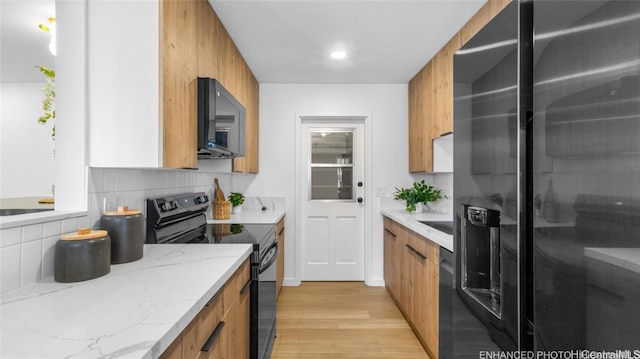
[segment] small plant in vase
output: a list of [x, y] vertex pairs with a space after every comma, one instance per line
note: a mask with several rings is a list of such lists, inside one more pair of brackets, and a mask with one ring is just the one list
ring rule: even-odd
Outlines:
[[413, 186], [415, 190], [418, 195], [419, 201], [424, 204], [425, 208], [429, 208], [431, 202], [436, 202], [448, 196], [442, 194], [442, 190], [429, 185], [425, 184], [424, 180], [423, 180], [419, 182], [414, 182]]
[[232, 213], [240, 213], [241, 211], [241, 207], [244, 202], [244, 195], [241, 193], [235, 192], [231, 192], [228, 198], [231, 203], [232, 207]]
[[416, 212], [416, 206], [419, 202], [418, 199], [417, 194], [413, 188], [402, 188], [398, 189], [396, 186], [396, 191], [394, 194], [394, 199], [401, 200], [405, 201], [406, 207], [406, 212]]
[[406, 204], [406, 211], [409, 212], [422, 211], [421, 207], [424, 205], [428, 206], [429, 202], [435, 202], [443, 198], [448, 198], [442, 194], [442, 190], [434, 188], [433, 186], [428, 185], [423, 181], [413, 183], [412, 187], [406, 188], [396, 188], [396, 192], [394, 194], [394, 199], [399, 200], [404, 200]]

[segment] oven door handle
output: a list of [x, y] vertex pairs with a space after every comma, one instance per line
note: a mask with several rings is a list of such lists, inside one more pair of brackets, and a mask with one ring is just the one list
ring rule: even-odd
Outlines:
[[259, 274], [261, 274], [269, 268], [277, 259], [279, 250], [277, 241], [276, 243], [275, 241], [272, 246], [265, 252], [267, 253], [271, 252], [275, 247], [275, 252], [273, 255], [265, 265], [260, 265]]

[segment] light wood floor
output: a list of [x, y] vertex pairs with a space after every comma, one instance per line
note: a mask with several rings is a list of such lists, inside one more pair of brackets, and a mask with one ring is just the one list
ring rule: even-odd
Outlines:
[[304, 282], [298, 287], [283, 287], [278, 301], [277, 312], [277, 334], [271, 359], [294, 359], [377, 358], [428, 359], [428, 356], [397, 307], [385, 289], [381, 287], [367, 287], [361, 282]]

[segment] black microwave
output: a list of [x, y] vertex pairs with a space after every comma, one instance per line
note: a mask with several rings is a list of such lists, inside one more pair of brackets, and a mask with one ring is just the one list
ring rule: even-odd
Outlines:
[[240, 102], [216, 80], [211, 78], [198, 78], [198, 159], [241, 157], [245, 155], [245, 133], [246, 111]]

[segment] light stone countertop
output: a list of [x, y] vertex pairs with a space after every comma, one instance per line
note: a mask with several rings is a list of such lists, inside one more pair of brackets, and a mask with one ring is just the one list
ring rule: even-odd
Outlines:
[[409, 229], [433, 242], [434, 243], [452, 252], [453, 252], [453, 236], [445, 233], [419, 222], [420, 221], [451, 221], [453, 220], [451, 212], [446, 214], [425, 212], [417, 213], [409, 213], [404, 210], [392, 209], [382, 209], [381, 211], [382, 215], [386, 216]]
[[73, 283], [57, 283], [51, 278], [6, 294], [1, 297], [0, 358], [157, 358], [185, 328], [210, 299], [225, 283], [251, 253], [251, 244], [160, 244], [156, 245], [145, 245], [143, 258], [138, 261], [111, 266], [111, 272], [105, 276], [88, 281]]
[[242, 210], [239, 214], [231, 214], [231, 218], [226, 220], [221, 220], [207, 219], [207, 224], [222, 224], [226, 223], [245, 224], [276, 224], [284, 217], [285, 213], [284, 209], [277, 209], [279, 208], [271, 209], [270, 208], [264, 211], [257, 209]]

